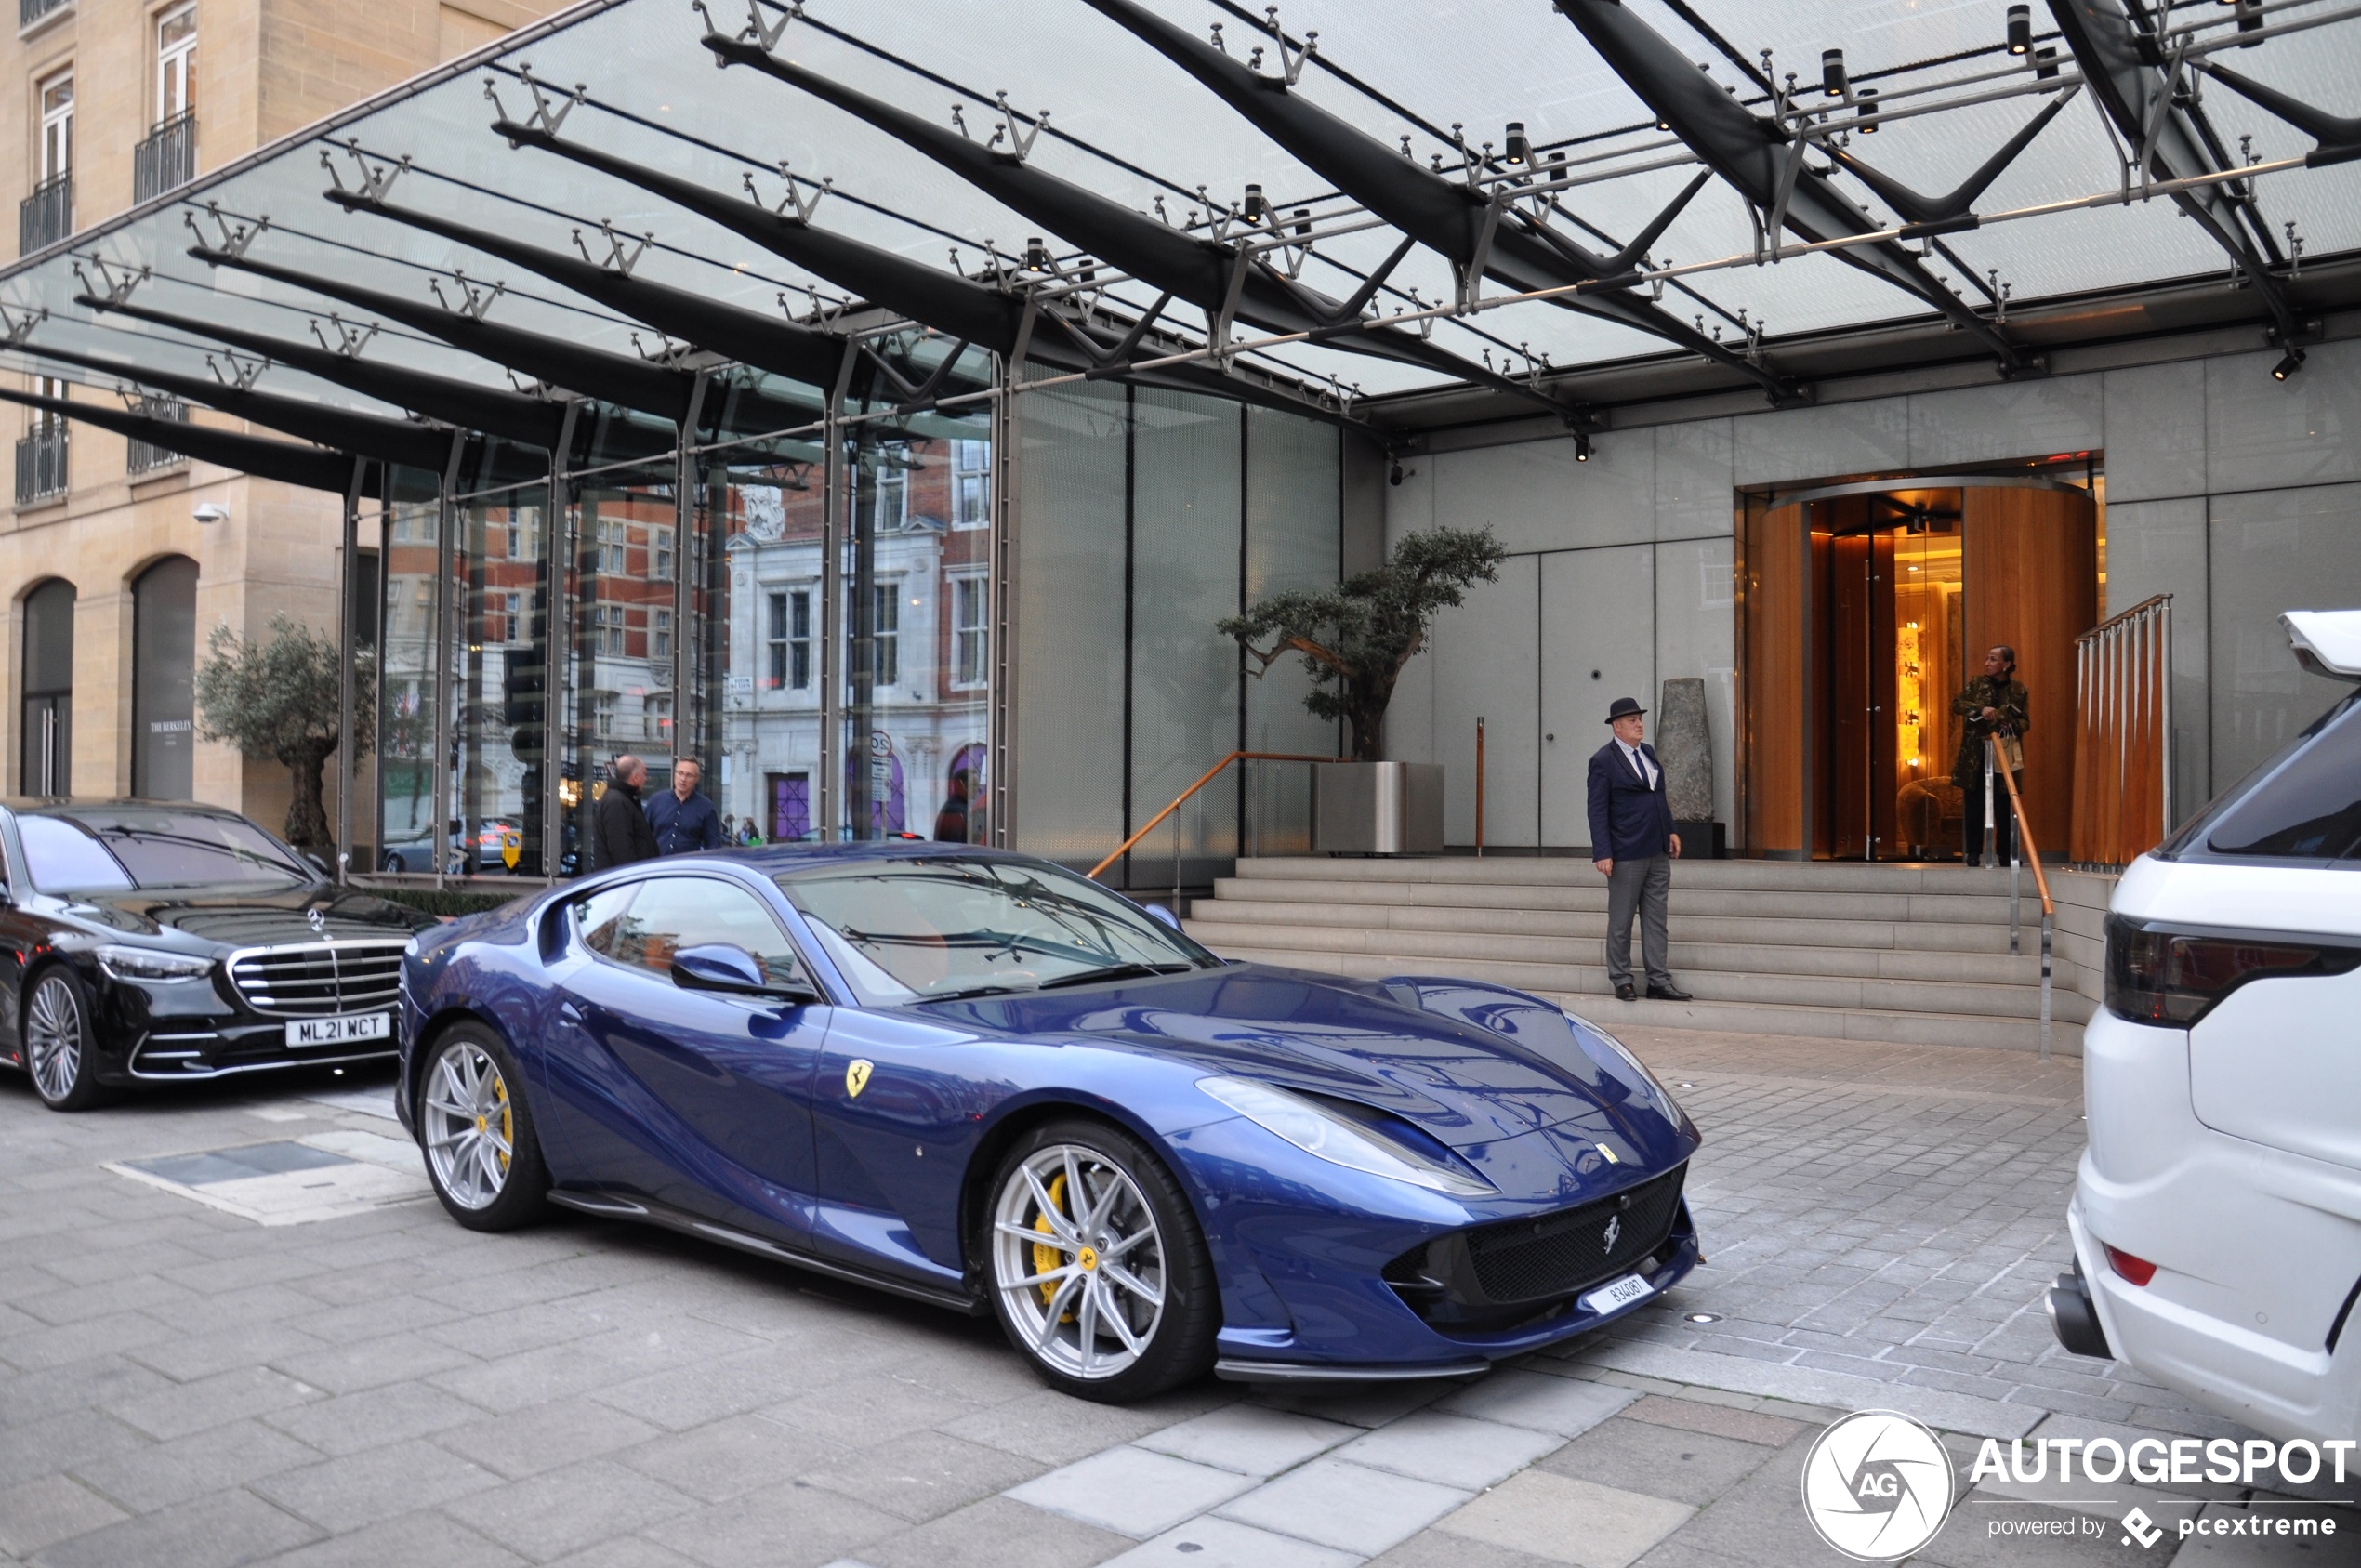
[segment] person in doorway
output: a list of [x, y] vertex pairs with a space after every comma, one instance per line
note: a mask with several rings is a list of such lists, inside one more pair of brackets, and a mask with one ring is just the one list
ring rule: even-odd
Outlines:
[[[1996, 645], [1987, 651], [1982, 673], [1952, 703], [1952, 712], [1963, 721], [1952, 779], [1963, 792], [1962, 828], [1965, 864], [1979, 866], [1985, 837], [1987, 741], [1998, 741], [1997, 767], [2008, 768], [2011, 783], [2022, 784], [2023, 756], [2021, 739], [2029, 728], [2026, 687], [2016, 679], [2016, 656], [2012, 646]], [[2011, 856], [2013, 825], [2008, 785], [1995, 777], [1992, 807], [1995, 863], [2006, 863]]]
[[967, 770], [963, 768], [955, 771], [950, 779], [948, 794], [935, 819], [932, 837], [936, 842], [969, 843], [969, 775]]
[[1644, 711], [1633, 697], [1616, 698], [1607, 718], [1614, 737], [1589, 759], [1588, 785], [1589, 814], [1595, 867], [1609, 882], [1606, 949], [1608, 978], [1617, 998], [1631, 1001], [1637, 995], [1630, 969], [1630, 930], [1635, 909], [1640, 918], [1648, 998], [1687, 1002], [1694, 998], [1676, 985], [1668, 968], [1669, 862], [1681, 854], [1661, 765], [1644, 740]]
[[649, 800], [645, 810], [660, 854], [668, 855], [720, 849], [725, 843], [717, 807], [698, 792], [702, 767], [691, 758], [676, 758], [672, 771], [671, 788]]
[[640, 790], [646, 781], [646, 768], [641, 758], [627, 754], [613, 758], [610, 782], [594, 807], [592, 844], [595, 868], [601, 869], [652, 859], [658, 853], [655, 839], [640, 804]]

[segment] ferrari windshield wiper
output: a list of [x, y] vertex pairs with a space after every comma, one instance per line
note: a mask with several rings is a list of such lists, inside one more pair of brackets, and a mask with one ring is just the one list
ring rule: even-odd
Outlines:
[[1035, 989], [1047, 990], [1121, 979], [1140, 978], [1188, 971], [1197, 967], [1192, 963], [1156, 964], [1131, 962], [1065, 976], [1040, 982]]
[[923, 994], [917, 1000], [926, 1003], [953, 1000], [969, 999], [991, 995], [1013, 994], [1027, 991], [1034, 988], [1002, 983], [991, 983], [945, 992]]

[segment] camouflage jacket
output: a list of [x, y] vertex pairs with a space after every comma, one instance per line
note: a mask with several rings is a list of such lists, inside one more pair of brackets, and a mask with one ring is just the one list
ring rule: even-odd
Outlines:
[[[1951, 712], [1962, 719], [1959, 744], [1951, 780], [1964, 788], [1973, 777], [1980, 777], [1985, 765], [1985, 739], [1991, 733], [2024, 735], [2029, 728], [2026, 687], [2020, 681], [1978, 675], [1952, 703]], [[1998, 720], [1985, 720], [1981, 714], [1987, 705], [1998, 710]]]

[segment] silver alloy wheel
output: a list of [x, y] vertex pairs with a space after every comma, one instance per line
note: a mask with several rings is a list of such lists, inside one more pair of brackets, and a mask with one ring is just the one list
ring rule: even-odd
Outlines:
[[455, 1202], [470, 1210], [485, 1208], [497, 1200], [505, 1187], [513, 1153], [514, 1111], [509, 1089], [495, 1061], [475, 1042], [462, 1039], [442, 1051], [431, 1070], [423, 1103], [428, 1153], [440, 1186]]
[[26, 1016], [26, 1038], [33, 1074], [43, 1098], [53, 1102], [63, 1100], [76, 1086], [85, 1043], [83, 1013], [72, 983], [61, 973], [46, 975], [35, 988]]
[[1011, 1171], [998, 1196], [994, 1218], [993, 1255], [996, 1288], [1035, 1356], [1053, 1369], [1075, 1378], [1095, 1381], [1117, 1376], [1134, 1364], [1154, 1337], [1165, 1306], [1166, 1261], [1161, 1232], [1141, 1191], [1130, 1176], [1088, 1147], [1059, 1143], [1035, 1152]]

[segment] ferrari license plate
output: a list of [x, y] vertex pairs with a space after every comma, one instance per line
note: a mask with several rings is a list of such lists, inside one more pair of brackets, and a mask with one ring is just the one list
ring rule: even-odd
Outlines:
[[291, 1048], [323, 1047], [387, 1039], [390, 1034], [390, 1016], [385, 1012], [360, 1015], [293, 1021], [285, 1024], [285, 1044]]
[[1652, 1294], [1654, 1287], [1642, 1276], [1632, 1273], [1580, 1297], [1578, 1304], [1595, 1313], [1603, 1315], [1642, 1299]]

